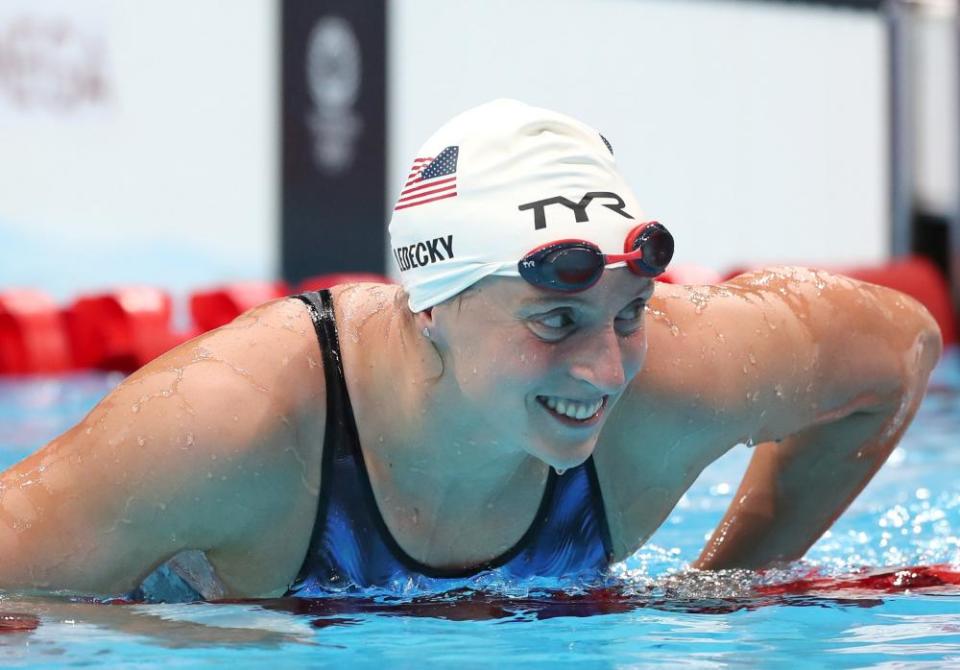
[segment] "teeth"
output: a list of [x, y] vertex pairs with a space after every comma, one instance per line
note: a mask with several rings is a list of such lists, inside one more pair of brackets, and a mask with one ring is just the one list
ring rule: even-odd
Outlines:
[[602, 398], [592, 402], [582, 402], [551, 396], [543, 396], [544, 402], [549, 409], [573, 419], [578, 420], [584, 420], [595, 415], [604, 402]]

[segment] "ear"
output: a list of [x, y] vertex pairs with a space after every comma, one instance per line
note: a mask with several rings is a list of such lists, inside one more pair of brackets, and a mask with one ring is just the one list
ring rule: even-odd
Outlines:
[[414, 314], [418, 332], [421, 331], [425, 328], [432, 330], [434, 325], [433, 308], [431, 307]]

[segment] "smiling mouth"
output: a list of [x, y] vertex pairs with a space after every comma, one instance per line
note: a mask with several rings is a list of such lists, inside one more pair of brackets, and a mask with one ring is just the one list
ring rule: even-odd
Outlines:
[[605, 395], [598, 399], [589, 401], [581, 401], [554, 396], [537, 396], [537, 401], [553, 416], [568, 425], [576, 425], [581, 426], [590, 425], [598, 421], [606, 405], [608, 396]]

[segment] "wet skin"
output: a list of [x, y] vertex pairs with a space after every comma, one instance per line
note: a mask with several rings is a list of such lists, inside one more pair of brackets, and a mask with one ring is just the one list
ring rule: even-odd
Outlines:
[[[758, 567], [799, 557], [840, 514], [891, 452], [915, 411], [941, 347], [937, 325], [919, 304], [900, 293], [825, 273], [796, 268], [777, 268], [740, 276], [721, 286], [655, 286], [623, 270], [609, 270], [595, 287], [574, 296], [547, 295], [516, 279], [492, 278], [428, 312], [410, 314], [399, 287], [351, 284], [334, 290], [344, 367], [377, 502], [396, 541], [417, 560], [435, 566], [469, 566], [495, 557], [518, 541], [534, 518], [550, 467], [569, 468], [594, 454], [617, 558], [627, 557], [652, 534], [703, 468], [739, 442], [758, 445], [735, 500], [696, 565], [703, 568]], [[230, 598], [282, 594], [301, 566], [314, 520], [326, 414], [322, 361], [311, 321], [302, 301], [286, 299], [264, 304], [225, 326], [181, 345], [127, 378], [79, 424], [0, 476], [0, 589], [61, 589], [111, 595], [132, 589], [157, 565], [186, 549], [204, 550]], [[581, 402], [579, 419], [559, 415], [556, 399]]]

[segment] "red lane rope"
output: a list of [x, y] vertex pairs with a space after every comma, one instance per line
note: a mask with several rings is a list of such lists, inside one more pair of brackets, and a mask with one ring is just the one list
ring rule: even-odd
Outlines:
[[870, 569], [858, 574], [836, 577], [819, 577], [813, 576], [782, 583], [760, 586], [755, 589], [758, 594], [769, 595], [850, 594], [861, 593], [865, 594], [900, 593], [920, 589], [939, 588], [941, 589], [960, 586], [960, 572], [948, 565], [932, 565], [907, 567], [899, 569]]

